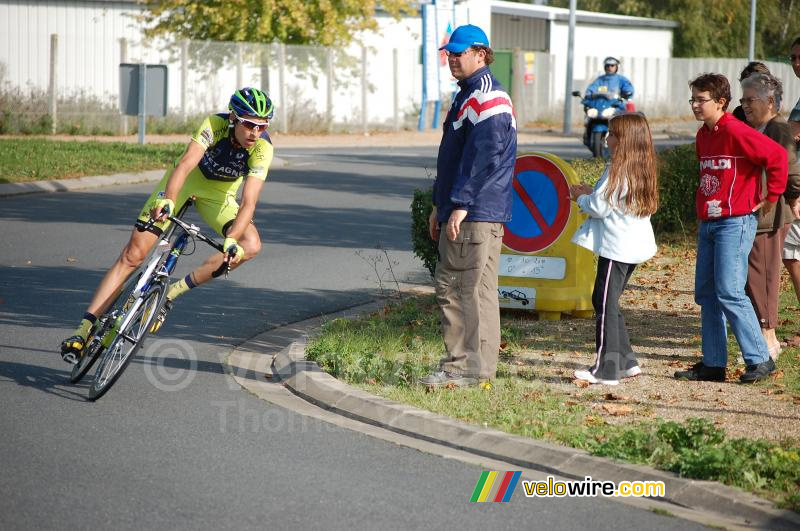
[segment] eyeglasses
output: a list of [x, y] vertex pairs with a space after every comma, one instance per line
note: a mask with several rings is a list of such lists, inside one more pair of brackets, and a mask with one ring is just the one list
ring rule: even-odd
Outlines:
[[695, 105], [696, 103], [699, 107], [706, 103], [710, 101], [712, 101], [712, 99], [698, 99], [690, 98], [688, 101], [690, 105]]
[[269, 122], [256, 122], [246, 119], [242, 118], [235, 114], [233, 114], [238, 124], [242, 124], [245, 128], [258, 131], [261, 130], [265, 130], [269, 127]]
[[800, 61], [800, 55], [790, 55], [789, 58], [790, 62], [794, 63], [795, 62]]
[[464, 51], [456, 53], [457, 52], [452, 52], [445, 50], [446, 55], [449, 57], [459, 58], [463, 55], [472, 50], [472, 48], [468, 48], [464, 50]]
[[751, 105], [755, 101], [761, 101], [761, 99], [760, 98], [752, 97], [749, 97], [745, 98], [741, 98], [739, 101], [741, 105]]

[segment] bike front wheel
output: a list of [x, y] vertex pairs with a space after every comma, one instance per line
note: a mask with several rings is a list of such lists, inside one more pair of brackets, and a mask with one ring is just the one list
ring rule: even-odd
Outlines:
[[102, 354], [91, 385], [89, 391], [89, 399], [93, 401], [103, 396], [118, 379], [126, 368], [133, 357], [142, 345], [149, 332], [153, 320], [158, 313], [165, 299], [165, 286], [161, 284], [155, 284], [137, 301], [133, 305], [129, 311], [121, 316], [122, 321], [128, 319], [128, 323], [125, 327], [118, 330], [116, 336]]

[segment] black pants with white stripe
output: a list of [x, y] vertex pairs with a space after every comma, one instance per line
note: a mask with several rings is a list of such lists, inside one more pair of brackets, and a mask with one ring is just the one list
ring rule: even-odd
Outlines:
[[591, 369], [592, 374], [598, 379], [611, 380], [619, 380], [621, 370], [626, 370], [639, 365], [631, 347], [625, 320], [619, 308], [619, 300], [637, 264], [630, 264], [599, 257], [597, 271], [592, 299], [596, 317], [596, 353], [595, 362]]

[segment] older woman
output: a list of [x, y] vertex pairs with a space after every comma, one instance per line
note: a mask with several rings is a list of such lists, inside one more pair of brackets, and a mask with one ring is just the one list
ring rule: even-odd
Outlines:
[[748, 278], [746, 288], [760, 322], [762, 332], [769, 348], [770, 356], [775, 360], [781, 349], [775, 331], [778, 320], [778, 307], [782, 249], [784, 240], [794, 217], [792, 209], [796, 208], [800, 191], [800, 168], [798, 164], [793, 137], [788, 123], [779, 115], [782, 93], [782, 83], [770, 74], [756, 73], [741, 81], [743, 96], [740, 101], [747, 121], [750, 125], [786, 148], [789, 162], [789, 177], [786, 190], [774, 209], [767, 213], [759, 215], [757, 232], [749, 258]]

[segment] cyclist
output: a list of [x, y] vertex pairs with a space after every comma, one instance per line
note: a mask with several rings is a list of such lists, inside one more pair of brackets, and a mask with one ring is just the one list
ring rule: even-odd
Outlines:
[[[206, 223], [224, 238], [224, 249], [233, 256], [230, 267], [234, 268], [258, 255], [261, 248], [260, 236], [252, 221], [258, 198], [266, 178], [273, 155], [273, 147], [267, 129], [274, 112], [274, 104], [266, 93], [255, 88], [248, 87], [235, 91], [230, 99], [228, 112], [208, 116], [191, 139], [186, 149], [174, 166], [168, 170], [145, 204], [136, 221], [128, 242], [101, 282], [79, 326], [61, 345], [61, 358], [70, 363], [76, 363], [82, 354], [91, 326], [115, 299], [128, 276], [143, 262], [170, 222], [166, 218], [192, 196], [196, 197], [195, 206]], [[170, 285], [164, 307], [154, 323], [152, 332], [161, 327], [173, 300], [185, 292], [210, 280], [222, 264], [227, 254], [215, 253], [185, 278]], [[243, 181], [241, 207], [236, 200], [236, 194]], [[157, 220], [156, 224], [147, 224], [150, 219]]]

